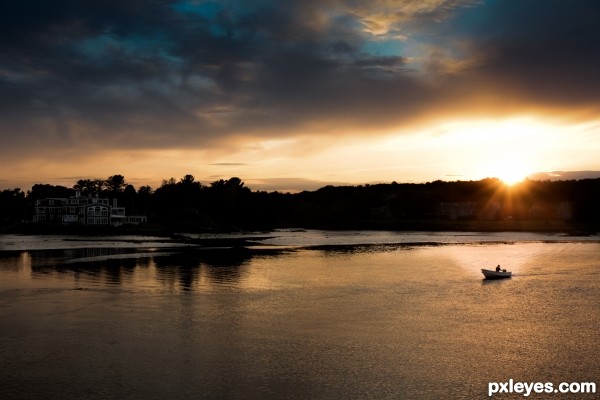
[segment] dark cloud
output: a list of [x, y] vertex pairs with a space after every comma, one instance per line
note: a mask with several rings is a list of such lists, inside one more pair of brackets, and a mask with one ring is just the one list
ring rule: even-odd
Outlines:
[[213, 163], [209, 165], [222, 166], [245, 166], [249, 164], [244, 163], [226, 162], [223, 162], [219, 163]]
[[[483, 55], [483, 61], [473, 73], [474, 77], [486, 82], [486, 87], [495, 90], [517, 93], [523, 102], [573, 107], [580, 105], [598, 105], [600, 78], [596, 72], [600, 66], [600, 53], [594, 49], [600, 48], [600, 25], [596, 22], [600, 16], [600, 3], [593, 1], [566, 2], [554, 0], [537, 0], [518, 2], [494, 1], [487, 2], [483, 8], [468, 10], [461, 19], [452, 23], [472, 24], [462, 32], [474, 45], [473, 51]], [[500, 90], [508, 86], [509, 90]]]
[[[316, 125], [368, 129], [408, 123], [440, 112], [470, 112], [470, 107], [598, 107], [600, 82], [599, 6], [596, 1], [4, 1], [0, 7], [0, 132], [5, 151], [35, 151], [46, 148], [209, 146], [232, 134], [286, 135]], [[381, 46], [384, 41], [399, 37], [431, 53], [369, 52], [368, 43]]]
[[269, 192], [278, 191], [284, 193], [288, 192], [291, 193], [295, 193], [305, 191], [313, 191], [329, 185], [336, 186], [354, 185], [352, 183], [337, 181], [325, 181], [297, 178], [268, 178], [266, 179], [260, 179], [247, 182], [247, 186], [254, 190], [265, 191]]

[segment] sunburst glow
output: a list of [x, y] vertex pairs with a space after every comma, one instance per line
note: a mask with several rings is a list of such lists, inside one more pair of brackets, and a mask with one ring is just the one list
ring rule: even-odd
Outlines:
[[490, 164], [488, 176], [498, 178], [508, 185], [513, 185], [524, 180], [527, 176], [532, 173], [531, 167], [523, 160], [516, 156], [510, 156], [510, 155], [501, 158]]

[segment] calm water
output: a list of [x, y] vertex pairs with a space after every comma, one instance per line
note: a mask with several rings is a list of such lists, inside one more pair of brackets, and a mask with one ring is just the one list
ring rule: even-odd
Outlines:
[[[86, 238], [0, 236], [0, 391], [2, 398], [171, 399], [486, 399], [489, 381], [600, 382], [600, 244], [597, 237], [569, 237], [557, 235], [356, 232], [282, 231], [272, 234], [256, 234], [251, 248], [209, 250], [163, 242], [160, 238]], [[480, 268], [500, 264], [516, 274], [511, 280], [483, 282]], [[595, 398], [592, 394], [560, 395], [532, 394], [529, 398]], [[493, 398], [524, 398], [503, 394]]]

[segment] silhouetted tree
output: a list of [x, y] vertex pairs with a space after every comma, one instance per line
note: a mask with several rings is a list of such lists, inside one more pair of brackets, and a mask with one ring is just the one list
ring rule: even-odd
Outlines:
[[195, 177], [192, 175], [188, 174], [181, 178], [179, 183], [183, 185], [188, 185], [186, 186], [193, 185], [195, 182]]
[[237, 227], [246, 223], [251, 219], [249, 204], [249, 199], [251, 194], [251, 190], [244, 186], [244, 182], [239, 178], [233, 177], [227, 180], [220, 180], [212, 182], [210, 186], [207, 190], [207, 206], [216, 222], [224, 226], [233, 227]]
[[25, 217], [26, 213], [29, 208], [24, 194], [19, 187], [14, 189], [8, 189], [0, 191], [0, 227], [10, 224], [22, 221]]
[[201, 223], [201, 197], [202, 185], [191, 175], [185, 175], [178, 183], [173, 177], [168, 180], [163, 180], [161, 187], [156, 190], [153, 195], [153, 209], [158, 218], [163, 221], [193, 223]]
[[105, 183], [107, 190], [108, 190], [114, 194], [122, 192], [127, 185], [127, 184], [123, 175], [111, 175], [105, 182]]
[[137, 207], [135, 212], [144, 215], [148, 215], [152, 212], [151, 208], [152, 202], [152, 197], [154, 192], [152, 188], [146, 185], [139, 188], [137, 192]]
[[147, 186], [141, 186], [138, 190], [138, 195], [143, 196], [150, 196], [152, 195], [154, 191], [153, 190], [150, 186], [146, 185]]
[[79, 179], [75, 185], [73, 189], [80, 190], [82, 195], [99, 195], [105, 187], [106, 181], [101, 179]]
[[74, 189], [69, 189], [63, 186], [56, 186], [48, 184], [34, 184], [32, 188], [28, 195], [28, 199], [33, 200], [48, 198], [66, 198], [74, 195]]
[[163, 187], [171, 185], [175, 185], [177, 182], [174, 177], [172, 177], [167, 180], [163, 180], [161, 186], [162, 187]]
[[136, 205], [137, 207], [137, 199], [138, 195], [133, 185], [127, 185], [122, 193], [118, 194], [119, 205], [126, 207], [127, 214], [137, 214]]

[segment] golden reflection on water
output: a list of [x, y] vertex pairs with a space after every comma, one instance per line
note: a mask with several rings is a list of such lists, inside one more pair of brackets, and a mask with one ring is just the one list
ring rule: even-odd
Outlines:
[[[66, 393], [79, 393], [78, 382], [102, 384], [113, 397], [123, 397], [130, 389], [140, 396], [182, 398], [201, 394], [209, 398], [245, 397], [250, 398], [486, 398], [487, 382], [515, 380], [532, 382], [593, 381], [600, 375], [600, 344], [600, 245], [596, 243], [539, 243], [426, 246], [379, 246], [337, 247], [277, 252], [187, 252], [168, 255], [142, 255], [95, 252], [95, 262], [75, 263], [61, 253], [26, 253], [0, 259], [3, 286], [0, 295], [0, 332], [7, 334], [0, 344], [3, 370], [13, 371], [13, 378], [27, 383], [32, 398], [42, 384], [26, 380], [28, 376], [48, 377], [50, 370], [69, 371], [64, 377], [51, 376]], [[499, 264], [515, 272], [513, 279], [485, 282], [479, 269]], [[128, 390], [113, 380], [115, 366], [131, 386]], [[20, 362], [24, 353], [32, 361], [24, 367]], [[87, 376], [83, 371], [86, 362], [94, 368]]]

